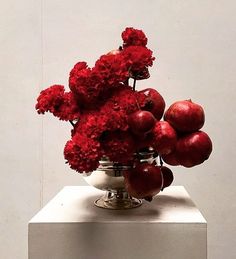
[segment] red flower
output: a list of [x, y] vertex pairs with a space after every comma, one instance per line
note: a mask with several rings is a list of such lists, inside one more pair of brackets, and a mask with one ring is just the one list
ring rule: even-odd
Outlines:
[[[127, 66], [123, 59], [123, 56], [119, 53], [117, 54], [112, 55], [106, 54], [108, 55], [103, 55], [99, 58], [95, 64], [95, 68], [94, 66], [93, 71], [100, 79], [100, 81], [103, 85], [103, 86], [111, 88], [115, 87], [118, 83], [126, 81], [129, 75], [127, 70]], [[103, 91], [105, 90], [107, 89], [103, 89]]]
[[64, 86], [60, 85], [54, 85], [40, 92], [40, 94], [37, 99], [37, 102], [35, 107], [38, 113], [41, 114], [45, 114], [43, 113], [50, 111], [48, 112], [54, 113], [56, 108], [61, 105], [63, 101], [64, 91]]
[[43, 114], [46, 112], [50, 112], [61, 120], [74, 120], [79, 118], [80, 117], [80, 113], [78, 104], [73, 95], [71, 92], [65, 93], [64, 90], [65, 92], [64, 86], [60, 85], [54, 85], [42, 91], [37, 99], [37, 103], [36, 106], [35, 106], [39, 114]]
[[80, 113], [78, 103], [74, 96], [72, 92], [68, 92], [64, 94], [63, 98], [63, 102], [58, 107], [53, 114], [61, 120], [69, 121], [70, 120], [78, 120], [80, 117]]
[[82, 105], [87, 109], [93, 107], [94, 109], [94, 104], [98, 104], [103, 102], [105, 98], [109, 93], [110, 89], [116, 88], [119, 83], [127, 80], [129, 74], [127, 69], [127, 65], [124, 61], [123, 56], [119, 54], [114, 55], [103, 55], [99, 58], [95, 64], [94, 68], [91, 69], [87, 67], [86, 63], [80, 62], [73, 68], [70, 74], [69, 85], [71, 90], [77, 97]]
[[128, 129], [128, 124], [127, 119], [129, 114], [134, 112], [141, 108], [138, 101], [138, 95], [142, 96], [137, 92], [133, 91], [131, 87], [127, 86], [120, 86], [120, 87], [114, 90], [112, 95], [101, 108], [101, 114], [107, 115], [107, 128], [105, 129], [112, 131], [119, 129], [124, 131]]
[[152, 56], [152, 51], [145, 47], [141, 46], [129, 46], [122, 51], [122, 54], [126, 63], [129, 68], [130, 74], [130, 76], [137, 79], [141, 79], [148, 78], [149, 74], [147, 69], [148, 67], [153, 65], [153, 61], [156, 59]]
[[126, 28], [125, 31], [122, 32], [123, 46], [124, 48], [130, 46], [146, 46], [147, 42], [147, 39], [145, 35], [142, 30], [135, 29], [131, 27], [130, 28]]
[[144, 94], [134, 91], [131, 87], [127, 85], [129, 77], [137, 79], [149, 78], [148, 66], [152, 66], [153, 62], [152, 51], [146, 48], [147, 39], [144, 33], [140, 30], [132, 28], [127, 28], [122, 34], [124, 48], [120, 47], [118, 51], [113, 51], [101, 56], [96, 62], [93, 68], [89, 68], [86, 62], [78, 62], [73, 68], [70, 73], [69, 80], [69, 85], [71, 92], [66, 92], [63, 86], [59, 85], [55, 85], [41, 92], [37, 100], [36, 108], [39, 113], [51, 112], [54, 116], [58, 117], [62, 120], [70, 120], [77, 121], [72, 131], [72, 139], [65, 144], [64, 155], [73, 170], [74, 169], [79, 172], [87, 172], [95, 170], [99, 166], [99, 161], [103, 155], [108, 156], [113, 162], [127, 163], [133, 159], [133, 154], [140, 148], [150, 146], [151, 136], [145, 136], [136, 141], [137, 137], [132, 135], [129, 130], [128, 119], [130, 114], [140, 109], [145, 109], [147, 99]]
[[135, 142], [130, 133], [129, 132], [119, 131], [115, 131], [113, 132], [108, 132], [102, 140], [101, 144], [104, 151], [104, 155], [108, 157], [111, 161], [125, 164], [134, 159], [133, 158], [133, 157], [135, 149]]
[[102, 154], [99, 142], [85, 136], [81, 134], [76, 134], [72, 139], [66, 143], [64, 150], [64, 156], [71, 168], [79, 172], [80, 173], [86, 172], [90, 172], [94, 170], [98, 167], [100, 158], [101, 158]]
[[78, 62], [73, 68], [70, 73], [69, 80], [69, 86], [72, 91], [72, 92], [76, 92], [76, 88], [78, 83], [78, 79], [81, 77], [81, 73], [79, 72], [84, 71], [84, 73], [87, 69], [87, 63], [85, 62]]
[[94, 84], [91, 79], [91, 69], [87, 67], [88, 66], [83, 63], [80, 62], [75, 65], [75, 67], [71, 70], [70, 75], [69, 82], [69, 86], [71, 90], [75, 95], [79, 101], [82, 107], [90, 103], [94, 102], [97, 96], [97, 91], [96, 86], [97, 82], [99, 82], [97, 79]]
[[98, 140], [102, 133], [106, 130], [108, 117], [110, 115], [102, 114], [98, 111], [89, 111], [82, 114], [80, 119], [76, 124], [73, 130], [72, 131], [72, 136], [74, 136], [76, 134], [81, 134], [88, 137], [89, 138], [93, 139]]

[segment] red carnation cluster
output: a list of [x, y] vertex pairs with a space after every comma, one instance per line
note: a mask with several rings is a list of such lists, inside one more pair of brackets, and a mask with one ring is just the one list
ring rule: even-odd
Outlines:
[[[162, 167], [162, 160], [171, 165], [182, 165], [186, 167], [194, 166], [201, 163], [209, 157], [212, 149], [212, 143], [207, 134], [200, 130], [204, 123], [204, 116], [203, 109], [198, 105], [189, 101], [175, 102], [164, 114], [165, 102], [163, 98], [156, 90], [149, 88], [139, 91], [135, 90], [137, 80], [149, 78], [148, 68], [152, 66], [154, 59], [152, 51], [146, 47], [147, 39], [143, 31], [132, 28], [126, 28], [122, 34], [123, 46], [100, 57], [91, 68], [84, 62], [78, 62], [71, 71], [69, 77], [69, 92], [65, 92], [64, 86], [54, 85], [42, 91], [37, 100], [36, 108], [39, 113], [51, 112], [55, 116], [62, 120], [69, 120], [73, 126], [71, 133], [71, 139], [65, 144], [64, 155], [71, 168], [81, 173], [94, 171], [99, 165], [99, 161], [104, 157], [108, 158], [115, 163], [128, 164], [134, 164], [136, 169], [134, 174], [135, 179], [143, 173], [151, 172], [160, 173], [160, 167], [163, 175], [153, 179], [144, 186], [149, 187], [158, 180], [158, 190], [167, 186], [167, 182], [163, 181], [166, 177], [164, 171], [170, 176], [170, 172]], [[153, 151], [161, 162], [159, 167], [157, 163], [143, 166], [143, 161], [139, 161], [139, 153], [144, 150]], [[139, 192], [133, 192], [133, 186], [130, 190], [131, 172], [128, 178], [127, 188], [133, 196], [139, 198]], [[150, 200], [150, 197], [146, 194], [145, 198]], [[148, 194], [156, 193], [149, 190]], [[164, 115], [164, 120], [160, 121]]]
[[71, 92], [65, 92], [64, 86], [60, 85], [54, 85], [42, 91], [37, 99], [37, 101], [36, 108], [39, 114], [43, 114], [46, 112], [50, 112], [61, 120], [67, 120], [65, 121], [78, 119], [80, 116], [80, 111], [79, 106], [75, 98]]
[[79, 172], [87, 172], [95, 170], [98, 167], [100, 158], [101, 158], [102, 154], [99, 142], [95, 140], [83, 135], [84, 134], [76, 134], [72, 139], [67, 142], [65, 147], [64, 150], [64, 154], [65, 158], [69, 163], [71, 168]]
[[131, 78], [140, 79], [145, 79], [149, 78], [148, 67], [153, 65], [154, 57], [152, 57], [152, 51], [145, 47], [141, 46], [130, 46], [126, 48], [125, 48], [123, 52], [124, 59], [125, 59], [127, 64], [128, 64], [130, 76]]
[[104, 154], [112, 161], [118, 162], [121, 163], [126, 164], [133, 160], [134, 158], [134, 154], [136, 145], [135, 144], [135, 140], [130, 133], [131, 132], [125, 131], [120, 131], [119, 130], [115, 131], [106, 133], [102, 140], [102, 147], [104, 151]]
[[131, 27], [132, 28], [126, 28], [124, 32], [122, 33], [123, 45], [124, 48], [130, 46], [146, 46], [147, 42], [147, 39], [145, 35], [142, 30], [138, 30]]

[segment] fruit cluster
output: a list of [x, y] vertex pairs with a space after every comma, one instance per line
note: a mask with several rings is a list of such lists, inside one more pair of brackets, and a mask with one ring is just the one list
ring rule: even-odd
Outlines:
[[[204, 132], [200, 130], [205, 122], [205, 117], [203, 108], [190, 100], [186, 100], [182, 101], [177, 101], [168, 108], [164, 114], [164, 121], [153, 121], [153, 115], [152, 111], [143, 113], [141, 110], [131, 115], [131, 128], [135, 129], [136, 134], [142, 134], [142, 131], [150, 130], [154, 136], [152, 146], [160, 157], [160, 166], [153, 164], [136, 162], [130, 173], [125, 175], [125, 180], [126, 188], [133, 197], [139, 198], [143, 198], [150, 201], [152, 197], [171, 184], [173, 180], [173, 173], [169, 168], [163, 165], [163, 161], [170, 165], [174, 166], [181, 165], [185, 167], [192, 167], [202, 163], [209, 158], [212, 151], [212, 142], [208, 135]], [[152, 91], [154, 95], [154, 90], [148, 90], [148, 92]], [[153, 104], [155, 104], [154, 98], [152, 100]]]
[[[203, 108], [190, 100], [175, 102], [165, 112], [165, 101], [157, 90], [149, 88], [140, 91], [136, 90], [136, 80], [148, 79], [149, 75], [148, 67], [152, 66], [154, 59], [151, 50], [146, 47], [147, 39], [143, 31], [132, 28], [126, 28], [122, 34], [123, 44], [116, 50], [111, 51], [99, 58], [93, 67], [89, 68], [86, 62], [78, 62], [71, 71], [69, 77], [69, 85], [70, 91], [66, 92], [63, 85], [54, 85], [42, 91], [37, 99], [36, 108], [39, 114], [50, 112], [55, 116], [62, 120], [68, 121], [72, 124], [71, 139], [65, 144], [64, 155], [71, 168], [81, 173], [94, 171], [99, 166], [99, 162], [104, 156], [117, 163], [128, 165], [132, 165], [132, 169], [124, 175], [127, 190], [132, 196], [149, 200], [160, 191], [172, 183], [173, 177], [171, 170], [163, 165], [163, 161], [170, 165], [179, 165], [190, 167], [203, 163], [209, 156], [212, 150], [212, 143], [207, 134], [200, 130], [204, 123], [205, 118]], [[137, 155], [139, 152], [155, 152], [155, 160], [151, 162], [142, 161]], [[134, 81], [131, 87], [130, 80]], [[157, 163], [159, 157], [160, 165]]]

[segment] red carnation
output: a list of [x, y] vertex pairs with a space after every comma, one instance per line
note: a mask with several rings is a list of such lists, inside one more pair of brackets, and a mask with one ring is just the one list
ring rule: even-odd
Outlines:
[[105, 156], [109, 157], [110, 160], [114, 162], [124, 163], [124, 164], [132, 160], [135, 149], [135, 142], [130, 133], [128, 132], [120, 131], [116, 131], [114, 132], [108, 132], [101, 141]]
[[102, 155], [101, 151], [100, 144], [99, 142], [82, 135], [83, 134], [76, 134], [71, 140], [67, 142], [65, 147], [64, 150], [64, 156], [65, 158], [68, 162], [71, 168], [81, 173], [84, 172], [90, 172], [94, 170], [98, 167], [99, 163], [99, 161]]
[[123, 46], [124, 48], [130, 46], [146, 46], [147, 42], [147, 39], [143, 31], [141, 30], [135, 29], [131, 27], [130, 28], [126, 28], [125, 31], [122, 32]]
[[46, 112], [50, 112], [61, 120], [74, 120], [79, 118], [80, 114], [79, 108], [78, 104], [73, 95], [71, 92], [65, 93], [64, 90], [65, 92], [64, 86], [60, 85], [54, 85], [42, 91], [37, 99], [37, 103], [36, 106], [35, 106], [39, 114], [43, 114]]
[[129, 114], [132, 113], [140, 108], [140, 106], [137, 99], [137, 92], [133, 91], [131, 87], [127, 86], [120, 86], [120, 87], [114, 90], [112, 95], [101, 108], [101, 114], [107, 114], [108, 119], [107, 122], [107, 130], [109, 130], [113, 131], [119, 129], [124, 131], [128, 129], [128, 125], [127, 120]]
[[78, 83], [78, 81], [77, 83], [79, 76], [80, 78], [80, 71], [86, 69], [87, 69], [87, 63], [85, 62], [78, 62], [73, 68], [70, 73], [69, 80], [69, 86], [72, 91], [76, 91], [76, 87]]
[[89, 138], [97, 140], [106, 129], [107, 131], [107, 123], [109, 115], [107, 114], [102, 114], [98, 111], [89, 111], [82, 114], [79, 121], [76, 124], [73, 130], [72, 131], [72, 136], [73, 136], [78, 133], [79, 134], [83, 134], [84, 136], [88, 136]]
[[148, 67], [153, 65], [153, 61], [156, 59], [152, 56], [152, 51], [145, 47], [141, 46], [129, 46], [123, 50], [122, 54], [127, 65], [129, 67], [130, 75], [133, 78], [140, 79], [144, 79], [149, 77], [149, 74], [147, 69]]
[[63, 101], [64, 91], [64, 86], [60, 85], [54, 85], [40, 92], [40, 94], [37, 99], [37, 102], [35, 107], [38, 113], [40, 114], [44, 114], [45, 112], [49, 112], [54, 113], [56, 108], [61, 105]]
[[80, 117], [80, 113], [78, 103], [74, 96], [72, 92], [66, 92], [63, 97], [63, 102], [57, 108], [53, 114], [61, 120], [69, 121], [70, 120], [78, 120]]
[[[96, 61], [95, 66], [92, 71], [97, 74], [103, 84], [104, 84], [110, 88], [116, 86], [118, 83], [126, 81], [129, 75], [127, 69], [127, 65], [124, 61], [123, 56], [120, 54], [112, 55], [106, 54], [108, 55], [103, 55]], [[105, 89], [104, 89], [102, 90], [107, 90]]]

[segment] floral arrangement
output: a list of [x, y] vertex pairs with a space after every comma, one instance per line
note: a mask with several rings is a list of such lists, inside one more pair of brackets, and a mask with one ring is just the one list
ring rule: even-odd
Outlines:
[[[50, 112], [61, 120], [68, 121], [72, 124], [71, 138], [66, 144], [64, 150], [64, 156], [70, 167], [80, 173], [94, 171], [99, 165], [99, 161], [105, 156], [111, 161], [125, 165], [132, 165], [132, 169], [124, 175], [127, 190], [132, 196], [149, 200], [158, 192], [171, 184], [173, 180], [172, 170], [163, 165], [163, 161], [172, 166], [181, 165], [187, 167], [192, 167], [202, 163], [208, 158], [212, 150], [212, 143], [208, 135], [200, 130], [204, 124], [205, 118], [203, 108], [190, 100], [178, 101], [173, 104], [165, 111], [165, 101], [157, 90], [149, 88], [140, 91], [136, 91], [136, 82], [150, 77], [148, 68], [152, 66], [155, 59], [151, 50], [147, 48], [147, 38], [142, 30], [127, 27], [122, 33], [123, 44], [117, 49], [109, 52], [98, 59], [93, 67], [89, 68], [86, 62], [78, 62], [71, 71], [69, 77], [69, 92], [61, 85], [54, 85], [42, 91], [37, 99], [36, 108], [39, 114]], [[154, 157], [160, 157], [151, 163], [139, 161], [138, 153], [151, 150], [154, 152]]]

